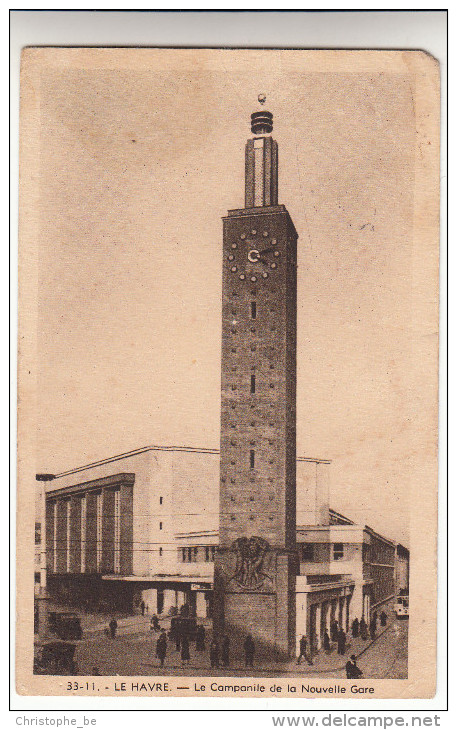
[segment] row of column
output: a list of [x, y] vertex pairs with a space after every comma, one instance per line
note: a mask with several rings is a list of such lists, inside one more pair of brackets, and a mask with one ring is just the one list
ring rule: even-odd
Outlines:
[[106, 488], [96, 491], [78, 492], [69, 496], [57, 498], [48, 498], [46, 502], [46, 544], [47, 570], [51, 573], [83, 573], [130, 574], [133, 570], [133, 488], [129, 485], [121, 485], [118, 489]]
[[338, 627], [343, 629], [347, 634], [350, 626], [350, 608], [351, 596], [349, 595], [320, 603], [310, 605], [310, 635], [314, 634], [317, 650], [321, 649], [323, 641], [324, 632], [327, 631], [330, 636], [331, 624], [334, 620], [338, 621]]
[[[168, 614], [171, 608], [176, 608], [178, 611], [185, 604], [194, 602], [189, 600], [190, 597], [188, 592], [184, 590], [178, 590], [167, 588], [162, 589], [152, 588], [146, 588], [141, 591], [141, 599], [148, 608], [149, 613]], [[205, 591], [195, 591], [195, 605], [193, 606], [197, 618], [203, 618], [207, 617], [207, 600]]]

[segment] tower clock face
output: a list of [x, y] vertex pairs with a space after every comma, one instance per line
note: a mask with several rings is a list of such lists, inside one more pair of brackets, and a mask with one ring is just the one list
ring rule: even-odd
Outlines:
[[266, 279], [273, 275], [280, 265], [281, 255], [277, 245], [277, 240], [266, 230], [251, 229], [240, 234], [238, 238], [231, 243], [228, 257], [228, 264], [231, 274], [241, 280], [254, 282], [258, 280]]

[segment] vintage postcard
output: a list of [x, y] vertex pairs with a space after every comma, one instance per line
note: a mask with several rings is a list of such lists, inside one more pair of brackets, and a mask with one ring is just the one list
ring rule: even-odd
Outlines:
[[438, 63], [424, 52], [93, 48], [26, 48], [22, 54], [20, 168], [17, 693], [29, 695], [172, 697], [428, 698], [434, 696], [436, 676], [436, 610], [440, 73]]

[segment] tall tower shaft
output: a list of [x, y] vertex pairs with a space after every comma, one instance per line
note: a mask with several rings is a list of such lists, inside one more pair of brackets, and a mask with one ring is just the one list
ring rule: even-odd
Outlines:
[[271, 136], [273, 120], [271, 112], [260, 111], [250, 116], [254, 138], [247, 141], [245, 153], [245, 208], [229, 211], [223, 222], [222, 361], [220, 497], [220, 544], [215, 563], [215, 632], [229, 631], [242, 637], [249, 634], [264, 648], [286, 656], [294, 652], [295, 640], [296, 510], [295, 503], [296, 441], [296, 337], [297, 287], [296, 274], [297, 234], [286, 208], [278, 203], [278, 146]]

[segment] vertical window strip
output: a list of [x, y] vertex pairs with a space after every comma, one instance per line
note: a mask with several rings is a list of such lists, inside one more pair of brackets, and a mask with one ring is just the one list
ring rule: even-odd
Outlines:
[[253, 469], [255, 468], [255, 452], [252, 448], [250, 451], [250, 468]]
[[114, 493], [114, 574], [120, 574], [120, 491], [116, 490]]
[[80, 564], [81, 573], [84, 573], [86, 569], [86, 539], [87, 509], [87, 499], [85, 494], [81, 499], [81, 519], [80, 540], [80, 544], [81, 566]]
[[57, 571], [57, 519], [58, 515], [57, 502], [55, 502], [53, 508], [54, 517], [53, 524], [53, 572], [56, 573]]
[[66, 501], [66, 573], [70, 572], [71, 548], [70, 541], [71, 533], [70, 535], [71, 525], [71, 500]]
[[96, 494], [96, 566], [97, 572], [101, 569], [102, 556], [102, 524], [103, 502], [103, 497], [102, 493]]

